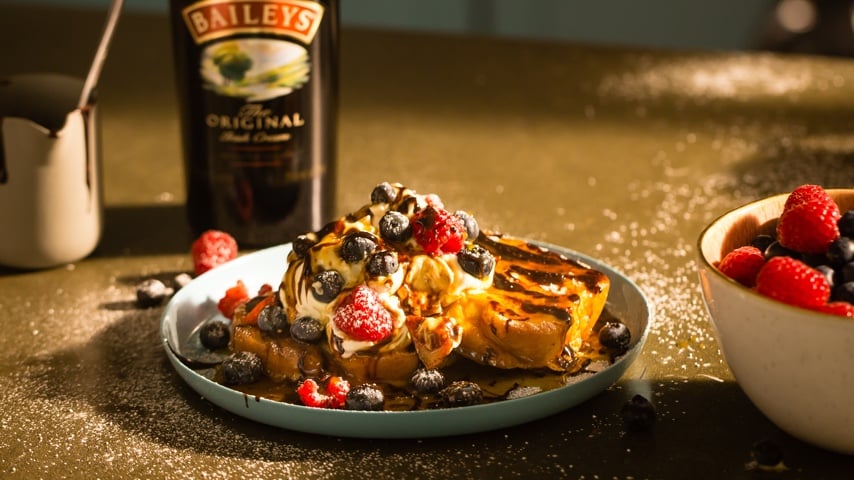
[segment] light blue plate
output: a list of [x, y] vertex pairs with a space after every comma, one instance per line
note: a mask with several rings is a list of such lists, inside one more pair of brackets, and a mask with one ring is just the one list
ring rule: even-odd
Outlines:
[[177, 292], [166, 307], [161, 320], [161, 337], [167, 356], [177, 372], [194, 390], [213, 403], [237, 415], [266, 424], [298, 431], [344, 437], [377, 438], [421, 438], [456, 435], [499, 429], [539, 419], [567, 409], [590, 399], [616, 382], [638, 355], [646, 339], [653, 316], [652, 304], [633, 282], [609, 266], [573, 251], [546, 244], [540, 245], [587, 264], [607, 274], [612, 282], [607, 305], [608, 310], [628, 326], [633, 335], [631, 348], [612, 365], [588, 377], [560, 388], [520, 398], [473, 406], [404, 412], [372, 412], [320, 409], [274, 401], [245, 394], [219, 384], [183, 364], [172, 350], [181, 353], [180, 348], [203, 321], [219, 315], [216, 305], [226, 290], [242, 279], [251, 293], [265, 283], [277, 288], [286, 267], [286, 259], [292, 245], [288, 244], [248, 254], [201, 275]]

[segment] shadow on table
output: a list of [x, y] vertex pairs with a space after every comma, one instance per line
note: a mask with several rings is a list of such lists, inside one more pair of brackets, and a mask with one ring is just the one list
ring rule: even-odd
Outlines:
[[[88, 258], [122, 257], [152, 255], [187, 254], [193, 238], [187, 220], [184, 205], [148, 205], [138, 206], [106, 207], [104, 211], [103, 229], [101, 238], [95, 250]], [[13, 275], [29, 272], [33, 270], [8, 267], [0, 265], [0, 276]]]
[[107, 257], [131, 255], [174, 254], [186, 253], [193, 238], [186, 219], [186, 211], [183, 205], [148, 205], [140, 206], [106, 207], [104, 214], [104, 228], [102, 238], [94, 254], [100, 257]]
[[[571, 410], [528, 424], [480, 434], [417, 440], [371, 440], [334, 438], [284, 430], [248, 421], [212, 405], [184, 384], [170, 366], [160, 344], [158, 330], [161, 308], [139, 310], [129, 304], [119, 318], [86, 343], [28, 360], [24, 381], [35, 395], [44, 395], [56, 408], [81, 402], [92, 406], [105, 424], [119, 426], [134, 444], [156, 443], [172, 450], [200, 455], [199, 463], [218, 457], [217, 468], [226, 468], [225, 459], [232, 459], [241, 470], [253, 461], [268, 474], [279, 471], [306, 478], [346, 476], [359, 473], [367, 478], [413, 478], [423, 474], [434, 478], [481, 477], [598, 478], [681, 478], [686, 471], [697, 472], [691, 478], [756, 478], [746, 468], [752, 443], [770, 436], [781, 444], [791, 474], [808, 473], [810, 478], [823, 478], [822, 473], [854, 466], [854, 458], [835, 455], [808, 446], [781, 433], [752, 406], [736, 384], [700, 378], [675, 378], [624, 381]], [[619, 412], [629, 397], [642, 391], [655, 402], [659, 418], [650, 432], [625, 433]], [[162, 465], [162, 459], [141, 457], [138, 462]], [[135, 450], [136, 446], [116, 444], [111, 448]], [[774, 478], [792, 478], [785, 472]]]

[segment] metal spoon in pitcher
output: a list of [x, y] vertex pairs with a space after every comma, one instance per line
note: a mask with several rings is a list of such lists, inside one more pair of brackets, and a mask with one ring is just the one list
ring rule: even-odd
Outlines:
[[96, 88], [107, 54], [123, 4], [123, 0], [112, 0], [103, 32], [92, 63], [88, 72], [77, 107], [82, 110], [89, 103], [93, 90]]

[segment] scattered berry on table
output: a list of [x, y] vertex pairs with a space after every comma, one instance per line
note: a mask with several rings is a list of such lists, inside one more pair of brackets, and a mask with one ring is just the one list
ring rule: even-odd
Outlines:
[[228, 325], [222, 321], [215, 320], [205, 323], [200, 330], [200, 340], [203, 346], [210, 350], [216, 350], [224, 348], [228, 346], [230, 338], [230, 330]]
[[654, 405], [645, 397], [637, 393], [622, 407], [620, 413], [624, 428], [630, 432], [636, 432], [647, 431], [651, 429], [655, 422], [657, 414]]
[[371, 277], [388, 276], [398, 271], [399, 267], [399, 262], [396, 253], [391, 251], [381, 251], [370, 256], [366, 264], [366, 270]]
[[240, 351], [232, 354], [224, 360], [221, 366], [224, 384], [229, 385], [241, 385], [253, 383], [259, 380], [264, 375], [264, 367], [261, 359], [257, 354], [245, 351]]
[[357, 232], [349, 234], [345, 237], [340, 248], [340, 257], [346, 262], [351, 264], [359, 262], [363, 260], [377, 248], [377, 239], [372, 234], [365, 232]]
[[229, 234], [225, 232], [217, 230], [208, 230], [201, 234], [192, 244], [191, 251], [195, 274], [199, 275], [208, 271], [237, 257], [238, 247], [236, 240]]
[[291, 323], [289, 331], [291, 336], [295, 339], [307, 343], [313, 343], [321, 339], [324, 333], [324, 328], [320, 321], [311, 317], [299, 317]]
[[445, 385], [445, 378], [441, 371], [434, 369], [430, 369], [420, 368], [414, 372], [410, 380], [411, 383], [416, 392], [424, 394], [438, 393]]
[[389, 182], [384, 182], [375, 186], [371, 193], [370, 198], [372, 204], [387, 203], [393, 203], [397, 196], [397, 191]]
[[227, 318], [232, 319], [234, 316], [234, 312], [238, 306], [250, 300], [250, 295], [245, 285], [242, 280], [238, 280], [235, 285], [226, 290], [225, 294], [218, 302], [218, 310]]
[[334, 270], [324, 270], [315, 274], [312, 281], [311, 288], [314, 298], [321, 302], [328, 303], [335, 299], [341, 291], [344, 285], [344, 278], [340, 273]]
[[807, 308], [814, 308], [826, 304], [830, 297], [830, 287], [823, 274], [800, 261], [789, 257], [774, 257], [766, 262], [757, 275], [757, 291], [761, 294], [791, 305]]
[[377, 293], [369, 287], [363, 284], [356, 287], [343, 298], [337, 307], [333, 317], [334, 324], [342, 331], [351, 337], [357, 340], [379, 342], [390, 335], [393, 327], [392, 317], [388, 310], [383, 306]]
[[765, 257], [763, 253], [759, 248], [752, 246], [744, 246], [735, 249], [726, 254], [717, 267], [724, 274], [749, 288], [755, 286], [757, 274], [765, 262]]
[[345, 404], [345, 408], [348, 410], [373, 411], [382, 411], [384, 408], [384, 395], [381, 389], [375, 385], [367, 384], [362, 384], [350, 389], [346, 395]]
[[439, 392], [442, 398], [443, 404], [448, 407], [456, 407], [474, 405], [481, 403], [483, 399], [483, 393], [480, 387], [474, 382], [462, 380], [458, 380], [453, 382]]
[[783, 211], [777, 226], [777, 239], [784, 247], [804, 253], [810, 253], [825, 254], [830, 244], [840, 236], [837, 222], [840, 217], [840, 210], [834, 201], [828, 197], [827, 201], [819, 199], [812, 199], [797, 204]]
[[405, 214], [395, 211], [390, 211], [385, 213], [379, 222], [380, 235], [385, 240], [392, 243], [403, 243], [411, 237], [412, 233], [412, 228], [409, 219]]
[[607, 348], [614, 350], [622, 351], [627, 349], [631, 340], [631, 333], [627, 326], [621, 322], [606, 322], [601, 328], [598, 333], [600, 343]]
[[186, 272], [182, 272], [174, 276], [172, 281], [175, 289], [179, 290], [189, 284], [192, 280], [192, 276]]
[[148, 308], [160, 305], [169, 297], [174, 293], [173, 289], [166, 286], [162, 281], [152, 278], [142, 281], [136, 288], [136, 302], [139, 307], [144, 308]]
[[753, 444], [750, 449], [750, 455], [753, 463], [750, 465], [758, 470], [778, 469], [785, 469], [783, 462], [784, 459], [781, 447], [774, 441], [767, 439], [763, 439]]
[[473, 245], [469, 247], [461, 249], [457, 254], [457, 260], [463, 270], [475, 277], [480, 278], [485, 278], [493, 271], [495, 264], [495, 260], [493, 256], [489, 251], [478, 245]]
[[412, 222], [412, 235], [425, 252], [430, 255], [438, 255], [448, 253], [456, 253], [464, 247], [465, 226], [460, 218], [444, 209], [429, 206], [414, 214]]
[[257, 322], [258, 328], [264, 332], [273, 333], [282, 333], [288, 329], [288, 321], [287, 316], [284, 310], [280, 305], [272, 304], [263, 307], [258, 315]]

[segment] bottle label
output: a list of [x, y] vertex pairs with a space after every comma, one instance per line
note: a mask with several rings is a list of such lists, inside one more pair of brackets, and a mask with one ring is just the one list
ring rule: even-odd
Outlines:
[[296, 0], [205, 0], [192, 4], [182, 10], [182, 15], [195, 42], [199, 44], [215, 39], [243, 33], [254, 34], [264, 33], [292, 37], [306, 44], [311, 43], [318, 29], [323, 13], [323, 6], [317, 3]]

